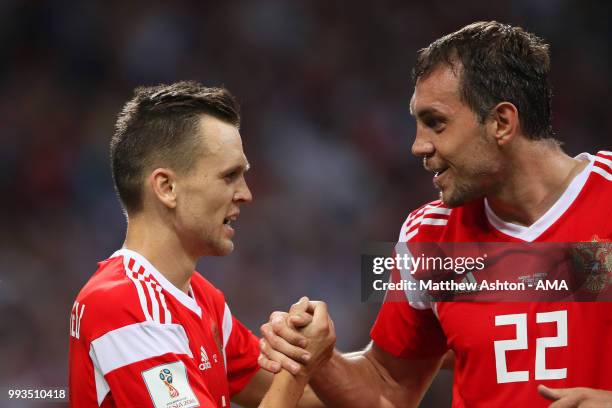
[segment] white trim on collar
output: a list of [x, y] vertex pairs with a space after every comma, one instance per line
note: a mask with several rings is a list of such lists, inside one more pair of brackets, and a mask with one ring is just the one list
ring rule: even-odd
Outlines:
[[197, 303], [190, 284], [189, 291], [194, 297], [191, 297], [175, 286], [143, 256], [137, 252], [126, 248], [121, 248], [112, 254], [111, 257], [124, 256], [133, 258], [150, 273], [151, 273], [160, 285], [183, 305], [195, 313], [201, 318], [202, 317], [202, 313], [201, 309]]
[[487, 218], [491, 225], [501, 232], [512, 237], [523, 240], [528, 242], [532, 242], [545, 232], [549, 228], [561, 217], [574, 201], [581, 191], [587, 180], [593, 167], [595, 157], [587, 153], [581, 153], [574, 159], [583, 160], [588, 160], [589, 162], [585, 169], [575, 177], [564, 192], [549, 210], [530, 226], [524, 226], [504, 221], [496, 215], [490, 207], [485, 197], [485, 211]]

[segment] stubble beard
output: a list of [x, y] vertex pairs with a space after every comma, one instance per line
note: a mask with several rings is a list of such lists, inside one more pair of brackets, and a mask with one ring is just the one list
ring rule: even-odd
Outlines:
[[440, 199], [444, 205], [450, 208], [458, 207], [486, 195], [484, 193], [477, 183], [470, 183], [458, 181], [454, 183], [451, 191], [440, 190]]
[[456, 175], [451, 186], [445, 190], [440, 190], [440, 198], [444, 205], [451, 208], [458, 207], [475, 200], [492, 194], [501, 176], [501, 165], [490, 160], [481, 163], [475, 168], [463, 170], [461, 177]]
[[493, 148], [491, 144], [488, 140], [485, 128], [481, 126], [480, 131], [480, 138], [471, 155], [473, 157], [481, 157], [481, 161], [477, 162], [471, 166], [467, 166], [453, 175], [455, 176], [450, 190], [446, 194], [442, 189], [440, 192], [440, 200], [447, 206], [451, 208], [457, 207], [494, 193], [499, 187], [504, 170], [503, 161], [493, 153]]

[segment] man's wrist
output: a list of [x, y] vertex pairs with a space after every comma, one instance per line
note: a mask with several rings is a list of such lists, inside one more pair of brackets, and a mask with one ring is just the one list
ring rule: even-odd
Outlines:
[[324, 362], [318, 367], [310, 373], [309, 378], [309, 384], [316, 384], [320, 382], [329, 382], [329, 380], [333, 375], [332, 373], [336, 371], [337, 367], [336, 354], [335, 350], [332, 356], [329, 360]]

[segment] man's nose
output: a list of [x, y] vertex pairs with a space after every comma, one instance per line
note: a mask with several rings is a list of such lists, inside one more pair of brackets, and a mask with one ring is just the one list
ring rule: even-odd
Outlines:
[[236, 192], [234, 196], [234, 201], [235, 201], [243, 203], [248, 203], [252, 202], [253, 198], [253, 196], [246, 182], [247, 181], [243, 179], [243, 181], [240, 186]]
[[416, 135], [411, 150], [413, 155], [420, 157], [425, 156], [432, 156], [435, 152], [435, 148], [433, 144], [430, 139], [425, 136], [423, 131], [417, 128]]

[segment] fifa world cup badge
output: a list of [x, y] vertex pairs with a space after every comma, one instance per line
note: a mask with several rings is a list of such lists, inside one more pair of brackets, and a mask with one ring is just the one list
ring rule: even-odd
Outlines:
[[172, 408], [176, 407], [187, 408], [192, 408], [199, 407], [200, 404], [193, 390], [190, 386], [186, 367], [182, 361], [177, 361], [156, 366], [142, 372], [142, 376], [149, 392], [154, 408]]
[[175, 398], [179, 396], [179, 391], [175, 388], [172, 385], [173, 378], [170, 370], [166, 368], [165, 368], [160, 371], [159, 376], [168, 389], [169, 394], [171, 398]]

